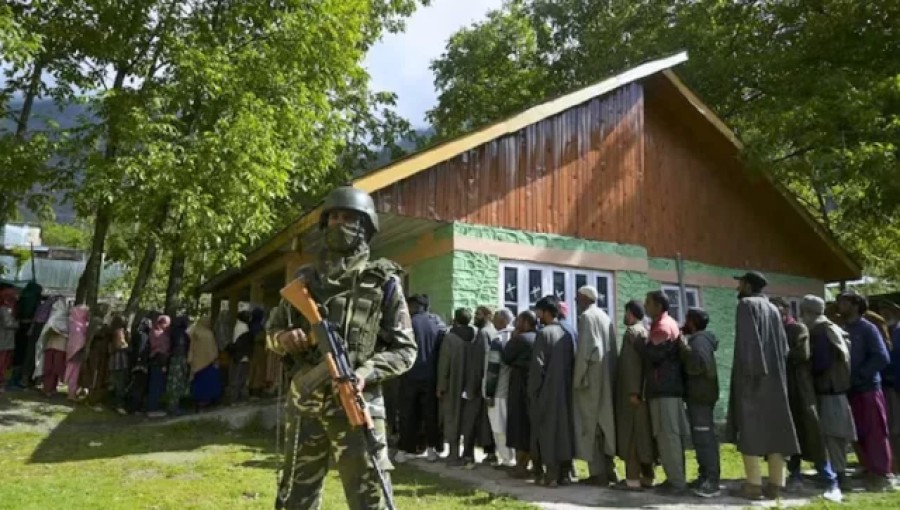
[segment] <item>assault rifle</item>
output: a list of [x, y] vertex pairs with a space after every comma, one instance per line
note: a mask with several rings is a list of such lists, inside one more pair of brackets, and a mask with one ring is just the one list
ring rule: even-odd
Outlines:
[[[358, 388], [358, 379], [352, 367], [342, 340], [331, 323], [323, 318], [319, 306], [310, 292], [305, 282], [301, 276], [280, 290], [281, 296], [300, 312], [311, 325], [311, 335], [319, 350], [325, 357], [324, 363], [337, 390], [341, 404], [352, 428], [361, 427], [364, 435], [369, 458], [379, 484], [385, 498], [388, 510], [395, 510], [391, 492], [377, 460], [379, 447], [385, 446], [379, 443], [375, 436], [375, 427], [362, 395]], [[321, 365], [312, 370], [316, 372], [321, 371]]]

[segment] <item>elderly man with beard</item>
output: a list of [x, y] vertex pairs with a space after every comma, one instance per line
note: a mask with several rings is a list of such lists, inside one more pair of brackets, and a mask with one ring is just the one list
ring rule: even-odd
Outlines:
[[[363, 397], [371, 414], [380, 446], [375, 460], [384, 471], [390, 488], [388, 472], [392, 467], [387, 454], [382, 383], [408, 371], [416, 358], [417, 346], [413, 334], [410, 316], [400, 280], [401, 269], [396, 263], [383, 259], [370, 261], [370, 242], [378, 230], [378, 216], [371, 196], [361, 190], [347, 186], [335, 189], [324, 200], [319, 226], [324, 235], [324, 246], [316, 262], [299, 268], [298, 272], [336, 330], [341, 332]], [[286, 458], [275, 507], [291, 509], [317, 509], [321, 506], [323, 482], [330, 465], [335, 465], [341, 477], [348, 506], [352, 510], [384, 509], [386, 504], [369, 457], [363, 435], [352, 428], [331, 384], [323, 384], [309, 392], [300, 390], [300, 379], [323, 361], [323, 354], [307, 335], [310, 326], [304, 317], [287, 302], [283, 300], [272, 312], [268, 324], [269, 348], [279, 354], [292, 356], [296, 372], [291, 384], [286, 413]]]
[[468, 347], [467, 351], [462, 424], [464, 441], [464, 451], [465, 469], [472, 469], [476, 467], [474, 454], [476, 445], [482, 446], [485, 453], [484, 463], [491, 465], [498, 463], [494, 448], [493, 435], [488, 417], [485, 387], [485, 376], [488, 365], [488, 358], [491, 344], [500, 336], [492, 322], [493, 312], [488, 306], [479, 306], [475, 313], [474, 324], [478, 331], [475, 338]]
[[[788, 350], [788, 343], [780, 314], [763, 293], [768, 281], [760, 272], [751, 271], [738, 278], [738, 300], [732, 377], [727, 424], [728, 440], [736, 445], [742, 455], [747, 481], [736, 495], [751, 500], [778, 499], [785, 483], [784, 459], [800, 451], [788, 399], [786, 369]], [[759, 457], [768, 457], [769, 485], [763, 490]]]

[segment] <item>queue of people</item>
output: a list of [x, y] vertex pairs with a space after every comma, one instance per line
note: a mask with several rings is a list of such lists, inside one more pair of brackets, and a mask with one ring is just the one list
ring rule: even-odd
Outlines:
[[[419, 354], [415, 366], [388, 391], [388, 426], [398, 442], [394, 462], [403, 463], [418, 454], [437, 462], [443, 449], [447, 466], [476, 469], [475, 446], [485, 451], [484, 463], [550, 488], [576, 483], [633, 491], [652, 490], [674, 496], [715, 497], [721, 495], [720, 439], [735, 444], [743, 459], [746, 480], [732, 494], [750, 500], [776, 499], [811, 483], [802, 476], [802, 461], [812, 463], [824, 498], [838, 502], [852, 482], [847, 469], [847, 453], [852, 444], [860, 464], [856, 477], [871, 491], [891, 490], [899, 466], [892, 454], [900, 439], [900, 396], [893, 387], [900, 382], [900, 353], [892, 347], [900, 338], [900, 305], [885, 303], [880, 316], [869, 310], [865, 297], [845, 291], [830, 305], [817, 296], [805, 295], [795, 318], [785, 300], [765, 296], [766, 277], [756, 271], [738, 277], [735, 342], [725, 430], [717, 434], [714, 410], [719, 400], [718, 341], [703, 308], [690, 308], [682, 325], [669, 315], [670, 302], [664, 292], [656, 291], [624, 304], [622, 337], [604, 310], [597, 306], [598, 291], [589, 285], [578, 289], [575, 328], [563, 303], [555, 296], [544, 297], [516, 317], [507, 309], [493, 310], [487, 306], [457, 309], [449, 327], [430, 311], [427, 295], [411, 295], [409, 303]], [[686, 478], [685, 449], [695, 449], [699, 476], [689, 483]], [[577, 480], [573, 460], [585, 460], [589, 477]], [[666, 480], [654, 485], [654, 467], [661, 466]], [[616, 472], [615, 457], [625, 461], [624, 478]], [[767, 460], [768, 476], [765, 484], [759, 458]]]
[[42, 289], [33, 281], [20, 291], [12, 287], [0, 288], [0, 392], [29, 390], [41, 392], [46, 398], [65, 398], [73, 402], [86, 404], [97, 410], [112, 409], [121, 414], [144, 414], [152, 418], [183, 414], [187, 409], [202, 410], [223, 403], [233, 403], [274, 393], [282, 369], [279, 357], [265, 351], [264, 310], [258, 307], [237, 314], [233, 324], [227, 312], [221, 312], [215, 325], [208, 315], [193, 320], [186, 315], [172, 317], [155, 311], [143, 312], [132, 318], [130, 329], [125, 317], [101, 303], [94, 314], [84, 305], [71, 306], [63, 296], [41, 296]]

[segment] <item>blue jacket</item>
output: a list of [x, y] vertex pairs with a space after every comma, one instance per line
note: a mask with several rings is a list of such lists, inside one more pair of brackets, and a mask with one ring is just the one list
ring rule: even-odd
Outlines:
[[881, 379], [880, 372], [890, 363], [890, 358], [883, 340], [876, 326], [863, 317], [853, 322], [846, 324], [845, 329], [850, 337], [851, 387], [850, 394], [864, 393], [876, 390], [881, 387]]
[[416, 359], [413, 365], [405, 375], [409, 380], [420, 381], [436, 381], [437, 365], [437, 357], [440, 351], [440, 334], [445, 327], [438, 317], [425, 311], [420, 311], [411, 316], [412, 327], [418, 349]]

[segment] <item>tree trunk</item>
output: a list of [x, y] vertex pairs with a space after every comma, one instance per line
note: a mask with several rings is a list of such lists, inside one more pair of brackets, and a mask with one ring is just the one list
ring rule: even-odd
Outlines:
[[166, 292], [164, 309], [166, 314], [173, 318], [177, 314], [180, 308], [180, 295], [183, 283], [183, 279], [185, 266], [185, 256], [184, 251], [180, 248], [175, 248], [172, 255], [172, 259], [170, 267]]
[[22, 109], [17, 119], [16, 134], [16, 138], [23, 139], [27, 131], [30, 116], [34, 101], [38, 94], [44, 67], [43, 61], [40, 58], [35, 60], [34, 68], [31, 75], [22, 106]]
[[105, 241], [112, 219], [112, 206], [109, 202], [99, 206], [96, 214], [90, 255], [78, 283], [75, 304], [86, 304], [92, 312], [96, 307], [99, 291], [99, 284], [102, 267]]
[[[94, 225], [94, 230], [90, 254], [84, 270], [79, 280], [76, 292], [76, 304], [86, 304], [92, 312], [95, 311], [99, 293], [99, 286], [104, 252], [105, 242], [113, 216], [113, 206], [111, 200], [102, 200], [97, 210]], [[106, 130], [107, 136], [104, 157], [107, 162], [116, 159], [117, 150], [116, 143], [117, 119], [109, 118], [107, 122]], [[126, 66], [118, 66], [112, 89], [117, 92], [122, 89], [127, 75]]]
[[153, 272], [158, 250], [156, 240], [151, 235], [146, 246], [130, 294], [124, 313], [124, 317], [129, 317], [137, 312], [139, 307], [140, 301], [147, 284]]

